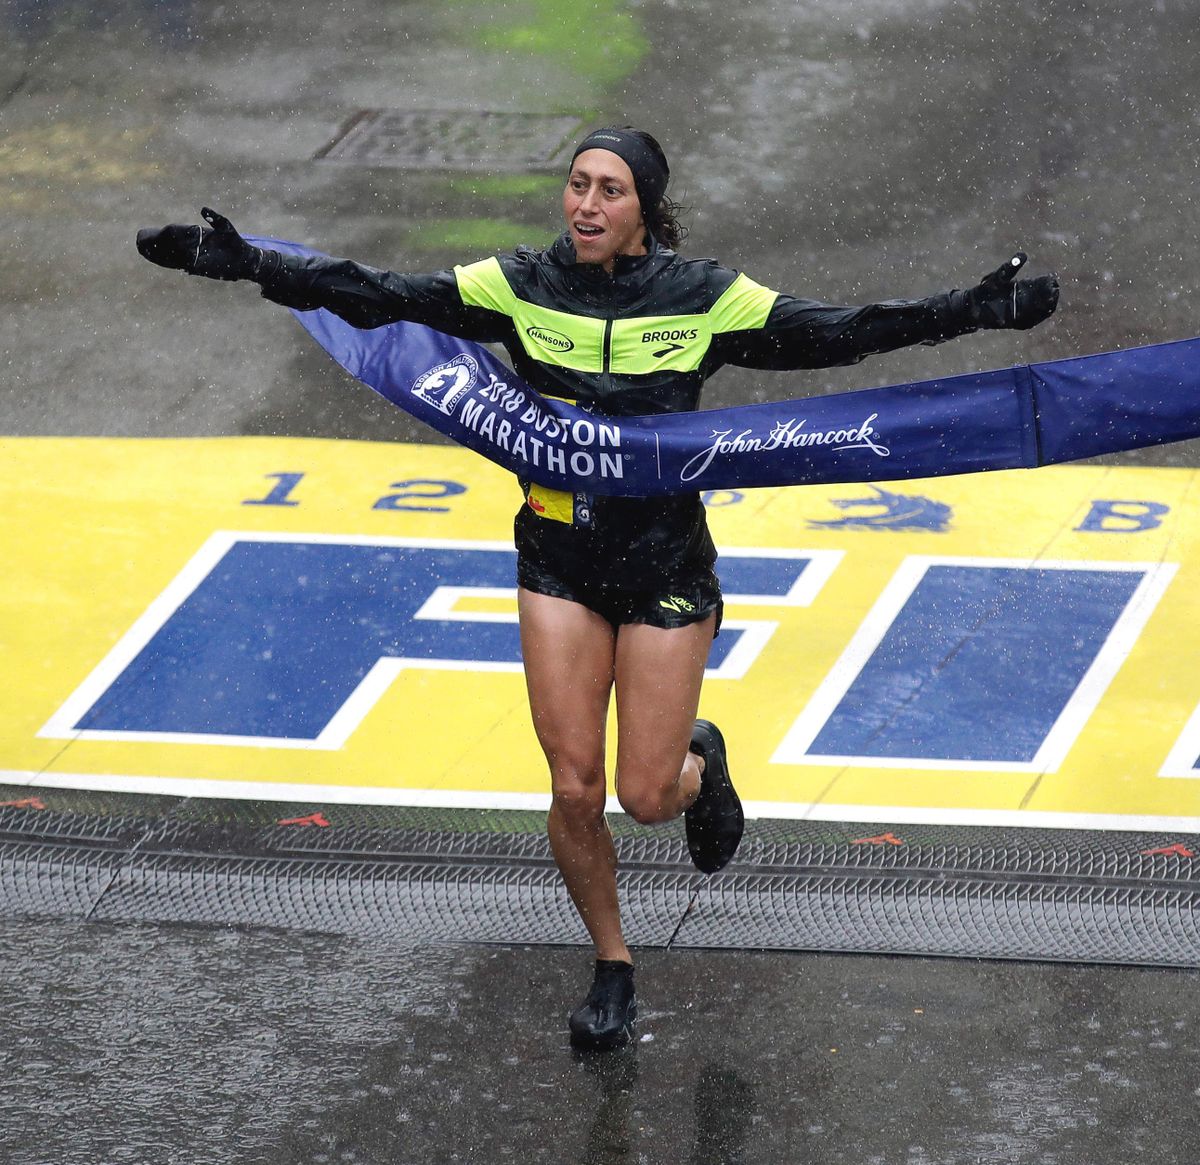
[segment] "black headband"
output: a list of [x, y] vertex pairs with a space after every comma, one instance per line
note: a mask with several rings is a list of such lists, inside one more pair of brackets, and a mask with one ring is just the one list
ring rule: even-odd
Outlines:
[[644, 215], [657, 208], [665, 192], [670, 175], [668, 165], [641, 138], [625, 130], [614, 128], [603, 128], [592, 132], [581, 142], [572, 156], [572, 162], [584, 151], [594, 149], [608, 150], [624, 160], [633, 174], [635, 186]]

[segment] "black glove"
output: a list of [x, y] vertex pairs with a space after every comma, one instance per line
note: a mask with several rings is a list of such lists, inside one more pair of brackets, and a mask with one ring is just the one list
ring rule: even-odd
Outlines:
[[973, 289], [951, 292], [952, 307], [968, 330], [1004, 328], [1026, 330], [1046, 320], [1056, 309], [1059, 296], [1058, 276], [1052, 274], [1029, 280], [1017, 280], [1016, 275], [1028, 259], [1024, 253], [1018, 252], [996, 271], [988, 275]]
[[143, 257], [161, 266], [215, 279], [230, 281], [253, 278], [257, 274], [264, 252], [244, 241], [230, 221], [206, 206], [201, 212], [202, 217], [211, 225], [211, 229], [193, 225], [171, 224], [160, 229], [148, 228], [139, 230], [136, 239], [137, 249]]

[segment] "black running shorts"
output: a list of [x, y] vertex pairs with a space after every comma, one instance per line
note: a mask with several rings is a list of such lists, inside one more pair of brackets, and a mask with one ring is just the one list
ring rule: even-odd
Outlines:
[[687, 578], [665, 581], [655, 589], [634, 589], [617, 586], [606, 580], [565, 580], [537, 561], [525, 556], [518, 556], [518, 584], [527, 590], [575, 602], [600, 615], [615, 628], [628, 624], [645, 624], [666, 629], [679, 628], [703, 621], [715, 612], [717, 616], [713, 637], [719, 632], [723, 612], [723, 604], [719, 582], [712, 569], [699, 569]]

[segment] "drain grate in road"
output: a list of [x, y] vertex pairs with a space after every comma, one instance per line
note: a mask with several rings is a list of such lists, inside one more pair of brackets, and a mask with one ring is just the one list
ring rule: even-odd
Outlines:
[[578, 116], [482, 111], [417, 111], [365, 110], [352, 117], [334, 140], [315, 155], [318, 159], [365, 166], [426, 170], [454, 170], [519, 172], [554, 169], [563, 164], [559, 154], [583, 126]]
[[[563, 944], [587, 941], [554, 864], [540, 812], [185, 799], [0, 785], [0, 915], [77, 915], [91, 919], [273, 926], [411, 940]], [[654, 830], [614, 815], [627, 936], [641, 946], [842, 951], [1200, 967], [1200, 877], [1193, 838], [1153, 833], [751, 819], [736, 862], [718, 877], [702, 878], [690, 863], [681, 827]]]

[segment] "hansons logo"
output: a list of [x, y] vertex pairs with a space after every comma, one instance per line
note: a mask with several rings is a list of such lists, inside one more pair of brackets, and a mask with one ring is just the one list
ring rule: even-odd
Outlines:
[[453, 415], [456, 407], [465, 395], [470, 392], [478, 377], [479, 367], [476, 359], [464, 353], [427, 370], [413, 383], [411, 391], [415, 397], [434, 407], [447, 416]]
[[543, 347], [556, 352], [564, 353], [574, 348], [574, 343], [570, 338], [555, 331], [535, 326], [525, 328], [527, 335], [531, 337], [534, 341]]
[[767, 437], [752, 436], [753, 429], [746, 429], [731, 438], [732, 429], [712, 432], [712, 444], [688, 460], [680, 471], [680, 481], [689, 482], [703, 474], [719, 454], [739, 455], [770, 452], [777, 449], [816, 446], [830, 447], [834, 451], [865, 449], [880, 457], [890, 456], [890, 450], [875, 439], [877, 435], [871, 424], [879, 414], [873, 413], [858, 426], [821, 431], [805, 429], [806, 420], [777, 421]]
[[489, 372], [489, 382], [464, 403], [458, 419], [461, 425], [503, 450], [510, 458], [532, 468], [543, 468], [564, 475], [569, 472], [577, 478], [608, 480], [624, 478], [620, 427], [610, 422], [584, 417], [561, 418], [553, 414], [544, 399], [523, 389], [513, 387]]

